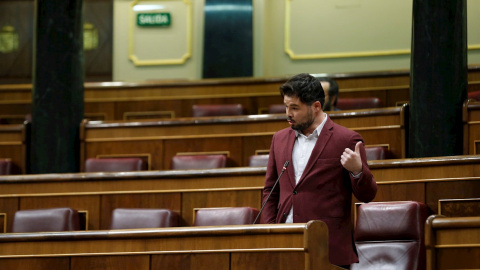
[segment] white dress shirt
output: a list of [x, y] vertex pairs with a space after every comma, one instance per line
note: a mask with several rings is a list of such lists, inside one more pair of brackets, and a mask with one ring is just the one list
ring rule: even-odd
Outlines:
[[[292, 157], [292, 162], [294, 170], [295, 179], [296, 185], [297, 185], [304, 171], [311, 154], [321, 132], [326, 122], [328, 116], [325, 113], [325, 117], [321, 124], [315, 129], [313, 133], [307, 136], [295, 130], [296, 136], [296, 140], [293, 148]], [[292, 206], [285, 222], [286, 223], [293, 223], [293, 206]]]

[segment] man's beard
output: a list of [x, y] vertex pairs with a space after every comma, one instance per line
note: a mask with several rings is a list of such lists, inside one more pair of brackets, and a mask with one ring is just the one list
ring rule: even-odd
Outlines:
[[[312, 110], [309, 110], [307, 117], [308, 115], [308, 117], [306, 121], [302, 123], [298, 123], [298, 124], [295, 122], [292, 123], [291, 128], [293, 129], [301, 132], [303, 130], [309, 127], [313, 124], [314, 120], [313, 114]], [[291, 120], [292, 121], [294, 119], [289, 118], [289, 120]]]

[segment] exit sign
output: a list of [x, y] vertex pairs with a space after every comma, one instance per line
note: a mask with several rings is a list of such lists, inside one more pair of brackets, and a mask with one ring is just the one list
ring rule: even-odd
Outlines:
[[171, 18], [170, 13], [141, 13], [137, 14], [137, 25], [140, 26], [170, 26], [171, 22]]

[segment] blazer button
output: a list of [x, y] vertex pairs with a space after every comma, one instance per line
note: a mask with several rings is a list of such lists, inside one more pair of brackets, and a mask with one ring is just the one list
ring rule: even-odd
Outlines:
[[297, 191], [295, 189], [293, 192], [293, 195], [296, 195], [297, 193]]

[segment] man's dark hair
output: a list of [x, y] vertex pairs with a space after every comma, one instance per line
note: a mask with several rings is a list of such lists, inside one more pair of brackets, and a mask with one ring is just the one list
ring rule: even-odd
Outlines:
[[333, 106], [336, 106], [337, 104], [339, 89], [338, 85], [336, 81], [328, 77], [317, 78], [320, 82], [324, 81], [329, 83], [328, 95], [331, 97], [332, 96], [336, 96], [337, 98], [334, 103]]
[[301, 102], [306, 104], [310, 106], [316, 101], [320, 102], [323, 108], [325, 100], [325, 96], [324, 91], [320, 82], [318, 79], [306, 73], [302, 73], [292, 77], [285, 83], [280, 87], [280, 92], [282, 97], [286, 96], [291, 97], [298, 97]]

